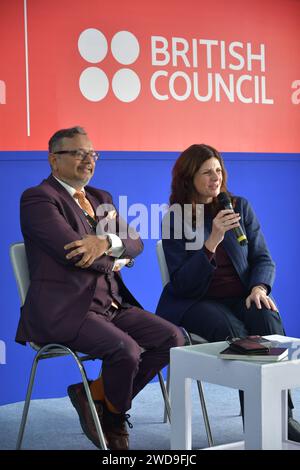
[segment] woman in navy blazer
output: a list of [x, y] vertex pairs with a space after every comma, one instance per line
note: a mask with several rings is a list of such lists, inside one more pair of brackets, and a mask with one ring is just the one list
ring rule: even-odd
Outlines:
[[[199, 335], [211, 342], [224, 340], [228, 337], [275, 334], [285, 335], [284, 328], [276, 305], [270, 294], [272, 289], [275, 273], [275, 266], [272, 260], [255, 213], [246, 199], [232, 196], [227, 189], [227, 176], [223, 160], [218, 151], [206, 144], [191, 146], [182, 153], [177, 160], [173, 169], [172, 188], [170, 199], [171, 208], [175, 204], [182, 208], [187, 204], [192, 205], [193, 225], [195, 225], [197, 204], [204, 204], [203, 231], [203, 247], [191, 248], [190, 241], [184, 235], [179, 239], [175, 232], [178, 225], [174, 213], [169, 219], [169, 236], [163, 239], [163, 247], [171, 281], [164, 287], [157, 309], [157, 314], [191, 332]], [[217, 197], [221, 192], [226, 192], [232, 201], [234, 211], [222, 208]], [[240, 225], [249, 242], [242, 247], [238, 242], [233, 229]], [[296, 422], [298, 429], [293, 435], [289, 431], [289, 437], [300, 442], [300, 425]]]
[[[201, 335], [210, 341], [220, 341], [229, 336], [244, 336], [248, 334], [284, 334], [282, 322], [274, 302], [270, 295], [275, 275], [275, 265], [271, 258], [257, 219], [250, 205], [245, 198], [237, 197], [232, 198], [235, 212], [220, 207], [217, 197], [221, 192], [228, 192], [226, 184], [227, 176], [223, 161], [219, 153], [211, 147], [203, 145], [193, 145], [183, 152], [176, 162], [173, 170], [172, 191], [170, 204], [191, 204], [195, 210], [196, 204], [204, 204], [204, 243], [201, 249], [187, 249], [188, 240], [183, 236], [180, 240], [174, 237], [174, 217], [170, 218], [170, 237], [163, 239], [163, 247], [170, 276], [170, 282], [165, 287], [160, 299], [157, 310], [158, 314], [194, 333]], [[248, 244], [240, 246], [232, 229], [240, 224], [247, 237]]]

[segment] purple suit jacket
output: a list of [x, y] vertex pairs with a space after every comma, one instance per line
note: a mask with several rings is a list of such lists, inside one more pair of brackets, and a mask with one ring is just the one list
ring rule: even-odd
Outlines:
[[[21, 226], [29, 265], [30, 279], [30, 286], [21, 314], [16, 336], [16, 341], [22, 343], [33, 341], [38, 343], [61, 342], [67, 343], [75, 338], [92, 302], [98, 276], [111, 272], [115, 258], [105, 255], [95, 260], [89, 268], [84, 269], [76, 267], [75, 263], [82, 257], [77, 257], [67, 260], [64, 245], [79, 239], [92, 231], [83, 212], [74, 199], [52, 175], [38, 186], [26, 190], [21, 197]], [[112, 203], [112, 196], [105, 191], [86, 186], [86, 193], [95, 211], [100, 203]], [[139, 238], [135, 240], [128, 237], [122, 240], [125, 248], [122, 257], [135, 258], [143, 249], [143, 244]], [[125, 303], [140, 306], [125, 286], [119, 273], [115, 273], [119, 286], [121, 295]]]

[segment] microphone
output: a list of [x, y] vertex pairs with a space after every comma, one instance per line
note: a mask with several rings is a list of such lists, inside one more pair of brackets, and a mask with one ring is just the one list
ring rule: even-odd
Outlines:
[[[231, 201], [229, 197], [226, 192], [221, 192], [217, 197], [218, 200], [221, 206], [225, 209], [229, 209], [234, 210]], [[240, 225], [239, 226], [232, 229], [234, 232], [237, 240], [240, 245], [243, 246], [247, 244], [248, 242], [247, 238], [242, 229]]]

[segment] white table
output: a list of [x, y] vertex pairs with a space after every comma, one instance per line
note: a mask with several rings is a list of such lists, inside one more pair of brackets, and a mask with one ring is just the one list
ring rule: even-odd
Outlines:
[[172, 348], [171, 353], [171, 407], [172, 411], [171, 426], [171, 449], [175, 450], [186, 449], [191, 449], [192, 437], [191, 394], [191, 380], [193, 379], [239, 389], [244, 391], [244, 406], [245, 440], [238, 443], [217, 446], [213, 449], [293, 449], [300, 450], [300, 445], [287, 440], [287, 390], [300, 387], [300, 339], [274, 335], [266, 337], [281, 342], [289, 347], [289, 359], [277, 362], [272, 362], [228, 360], [219, 358], [219, 352], [226, 348], [227, 342], [209, 343], [191, 346]]

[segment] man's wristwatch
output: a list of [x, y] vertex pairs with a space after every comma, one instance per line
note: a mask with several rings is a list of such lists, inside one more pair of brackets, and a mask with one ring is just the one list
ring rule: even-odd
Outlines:
[[129, 268], [133, 267], [134, 263], [135, 262], [133, 258], [131, 258], [129, 262], [125, 265], [128, 269]]

